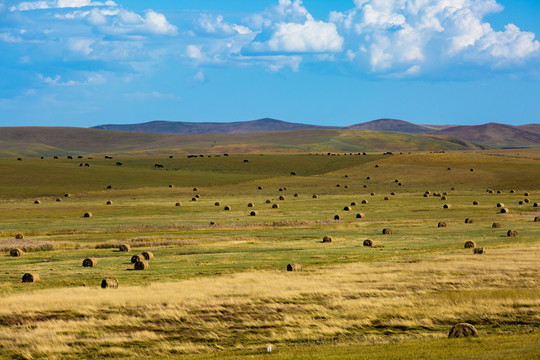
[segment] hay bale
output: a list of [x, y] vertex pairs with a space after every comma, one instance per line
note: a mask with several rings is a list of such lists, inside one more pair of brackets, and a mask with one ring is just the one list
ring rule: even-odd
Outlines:
[[446, 196], [442, 196], [441, 199], [441, 200], [446, 201], [447, 199], [447, 197]]
[[285, 190], [283, 188], [279, 188], [280, 193], [281, 192]]
[[526, 197], [523, 201], [525, 202], [523, 203], [528, 203], [531, 201], [527, 198]]
[[273, 203], [272, 208], [275, 209], [279, 208], [279, 204], [274, 204]]
[[18, 233], [15, 235], [15, 239], [21, 240], [24, 239], [24, 235], [22, 233]]
[[476, 247], [476, 243], [473, 241], [466, 241], [464, 245], [464, 248], [468, 249], [469, 248], [474, 248]]
[[368, 204], [368, 200], [362, 200], [362, 204]]
[[224, 207], [225, 212], [226, 211], [230, 211], [231, 209], [232, 208], [228, 205]]
[[144, 261], [145, 259], [143, 255], [141, 254], [137, 254], [139, 255], [133, 255], [130, 260], [132, 264], [134, 264], [139, 261]]
[[466, 224], [470, 224], [474, 223], [474, 220], [470, 218], [466, 218], [465, 221]]
[[430, 196], [429, 194], [425, 193], [424, 192], [423, 197], [425, 197], [426, 198]]
[[311, 197], [314, 199], [318, 199], [320, 197], [316, 194], [315, 194]]
[[198, 190], [197, 186], [196, 188], [195, 186], [193, 189], [194, 192], [197, 192]]
[[41, 201], [40, 200], [36, 200], [35, 199], [34, 204], [41, 204]]
[[518, 236], [518, 232], [515, 230], [508, 230], [507, 235], [509, 237], [514, 237]]
[[466, 323], [460, 323], [452, 327], [449, 333], [448, 338], [453, 338], [472, 337], [476, 337], [478, 336], [478, 332], [474, 326], [470, 324]]
[[262, 190], [264, 188], [262, 186], [258, 186], [258, 190]]
[[357, 203], [355, 202], [351, 202], [351, 204], [349, 205], [353, 206], [357, 206]]
[[137, 261], [134, 265], [134, 269], [137, 270], [145, 270], [149, 269], [149, 265], [148, 262], [144, 261]]
[[341, 187], [341, 185], [340, 184], [336, 184], [336, 187]]
[[445, 209], [450, 209], [451, 207], [451, 205], [449, 204], [444, 204], [443, 207]]
[[506, 208], [501, 208], [500, 213], [504, 213], [505, 214], [509, 213], [509, 210]]
[[389, 200], [389, 198], [390, 197], [386, 196], [385, 195], [384, 200]]
[[451, 190], [454, 191], [456, 190], [456, 187], [451, 187]]
[[112, 185], [108, 185], [106, 189], [112, 189]]
[[292, 264], [288, 264], [287, 267], [287, 271], [302, 271], [302, 265], [298, 263], [294, 263]]
[[130, 245], [126, 244], [123, 244], [119, 245], [119, 251], [122, 252], [129, 252], [131, 249]]
[[118, 288], [118, 281], [115, 279], [103, 279], [101, 283], [101, 288], [105, 289], [106, 288], [110, 288], [114, 289]]
[[256, 211], [251, 211], [250, 214], [250, 216], [257, 216], [258, 214], [258, 212]]
[[64, 196], [65, 197], [70, 197], [71, 195], [69, 193], [65, 193]]
[[201, 197], [198, 193], [197, 195], [196, 193], [195, 198], [199, 199]]
[[148, 261], [148, 260], [152, 260], [154, 259], [154, 255], [153, 253], [148, 251], [145, 251], [140, 254], [144, 257], [144, 259]]
[[523, 201], [519, 201], [519, 205], [523, 205], [524, 202]]
[[217, 206], [221, 206], [221, 203], [217, 201], [216, 201], [214, 205]]
[[269, 204], [273, 202], [269, 199], [268, 199], [264, 202], [268, 204]]
[[22, 282], [25, 283], [32, 283], [40, 281], [40, 277], [38, 273], [25, 273], [22, 278]]
[[367, 188], [368, 187], [365, 183], [363, 186], [363, 188]]
[[324, 236], [322, 241], [323, 243], [332, 242], [332, 240], [333, 240], [331, 236], [325, 235], [327, 236]]
[[367, 180], [371, 180], [371, 177], [369, 176], [366, 177]]
[[198, 198], [194, 197], [190, 200], [194, 202], [198, 201]]
[[476, 254], [484, 254], [485, 252], [485, 248], [483, 247], [476, 247], [473, 249], [473, 253]]
[[471, 168], [470, 171], [473, 172], [474, 170], [474, 168]]
[[350, 211], [353, 209], [349, 206], [346, 206], [342, 209], [345, 211]]
[[247, 204], [248, 207], [254, 207], [254, 204], [250, 202], [250, 203]]
[[61, 199], [60, 198], [56, 198], [56, 202], [61, 202]]
[[448, 193], [447, 192], [443, 192], [442, 195], [444, 196], [448, 196]]
[[503, 192], [501, 190], [497, 190], [497, 194], [501, 194]]
[[174, 188], [174, 185], [170, 184], [169, 183], [169, 188]]
[[24, 254], [23, 250], [16, 248], [15, 249], [11, 249], [10, 252], [10, 256], [15, 257], [20, 257]]
[[492, 228], [500, 228], [503, 226], [499, 223], [495, 222], [492, 224]]
[[535, 217], [534, 220], [534, 222], [540, 222], [540, 217]]
[[365, 214], [363, 213], [357, 213], [356, 216], [356, 218], [365, 218]]
[[372, 247], [373, 245], [373, 241], [369, 239], [367, 239], [363, 241], [363, 246], [366, 247]]
[[389, 195], [394, 196], [396, 195], [396, 192], [390, 192], [392, 193]]
[[110, 200], [106, 202], [106, 205], [111, 205], [114, 203]]
[[82, 266], [85, 267], [96, 267], [98, 263], [98, 262], [97, 258], [87, 258], [83, 260]]
[[443, 228], [447, 227], [447, 226], [446, 222], [439, 222], [438, 224], [438, 228], [442, 228], [445, 227]]
[[370, 196], [375, 196], [375, 193], [373, 192], [371, 192]]
[[385, 235], [387, 235], [392, 234], [392, 230], [389, 228], [385, 228], [382, 230], [382, 234]]
[[342, 216], [341, 215], [337, 215], [337, 213], [334, 217], [334, 220], [338, 221], [336, 220], [342, 220]]
[[473, 205], [479, 205], [479, 202], [475, 200], [474, 202], [473, 200]]
[[178, 207], [182, 205], [180, 204], [182, 203], [178, 202], [174, 205]]
[[497, 206], [499, 208], [503, 208], [504, 206], [504, 204], [502, 203], [497, 203], [496, 207]]
[[539, 203], [535, 202], [533, 205], [533, 207], [539, 207]]
[[284, 200], [287, 199], [283, 196], [279, 196], [279, 200]]
[[524, 195], [525, 196], [530, 196], [529, 192], [525, 192]]
[[511, 188], [510, 193], [514, 194], [512, 193], [515, 193], [515, 191], [516, 190], [512, 189]]
[[90, 218], [94, 215], [90, 212], [85, 212], [87, 213], [84, 213], [83, 217], [88, 218]]
[[294, 196], [294, 197], [298, 198], [296, 197], [299, 197], [299, 193], [295, 193]]

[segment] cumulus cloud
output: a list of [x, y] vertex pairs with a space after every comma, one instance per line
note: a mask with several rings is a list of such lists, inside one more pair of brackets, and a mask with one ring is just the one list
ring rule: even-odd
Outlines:
[[204, 13], [200, 17], [198, 23], [201, 29], [207, 34], [229, 36], [238, 34], [243, 35], [248, 34], [252, 32], [248, 27], [236, 24], [231, 23], [224, 21], [223, 15], [218, 15], [216, 16]]
[[71, 79], [67, 80], [63, 80], [61, 75], [57, 75], [53, 77], [45, 76], [42, 74], [38, 74], [38, 78], [44, 83], [51, 86], [60, 86], [67, 87], [79, 85], [101, 85], [106, 83], [106, 79], [102, 74], [96, 73], [86, 74], [83, 79], [79, 80], [75, 80]]
[[44, 9], [65, 8], [80, 8], [84, 7], [107, 6], [116, 6], [116, 3], [112, 1], [99, 2], [95, 2], [90, 0], [58, 0], [54, 1], [44, 1], [22, 2], [15, 6], [10, 7], [10, 11], [27, 11]]

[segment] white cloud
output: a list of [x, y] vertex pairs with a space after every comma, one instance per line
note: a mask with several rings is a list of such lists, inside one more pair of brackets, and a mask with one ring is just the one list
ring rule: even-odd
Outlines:
[[23, 39], [19, 36], [15, 36], [8, 32], [9, 33], [0, 33], [0, 41], [10, 43], [18, 43], [23, 41]]
[[115, 2], [111, 1], [101, 2], [96, 2], [89, 0], [58, 0], [54, 1], [44, 1], [22, 2], [15, 6], [10, 7], [10, 11], [27, 11], [43, 9], [66, 8], [79, 8], [84, 7], [107, 6], [117, 6]]
[[203, 71], [198, 71], [193, 77], [193, 79], [198, 81], [203, 82], [205, 81], [205, 75]]
[[53, 77], [45, 76], [41, 74], [38, 75], [38, 78], [44, 83], [51, 86], [57, 86], [68, 87], [82, 85], [101, 85], [107, 83], [105, 78], [102, 74], [96, 73], [91, 74], [86, 74], [85, 78], [79, 81], [73, 79], [62, 81], [62, 76], [58, 75]]
[[181, 100], [181, 97], [168, 93], [163, 93], [155, 91], [150, 92], [137, 92], [124, 95], [128, 100], [133, 101], [176, 101]]
[[72, 38], [68, 40], [68, 47], [72, 52], [76, 53], [80, 53], [86, 55], [86, 56], [90, 54], [93, 50], [91, 47], [94, 43], [95, 41], [91, 39], [77, 38]]
[[208, 34], [223, 35], [227, 36], [239, 34], [244, 35], [248, 34], [252, 32], [248, 27], [236, 24], [232, 24], [225, 21], [222, 15], [212, 16], [205, 13], [200, 16], [198, 23], [201, 29]]

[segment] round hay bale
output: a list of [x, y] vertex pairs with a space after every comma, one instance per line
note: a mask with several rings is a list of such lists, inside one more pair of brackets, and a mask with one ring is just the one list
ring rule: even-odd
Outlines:
[[131, 249], [130, 245], [126, 244], [123, 244], [119, 245], [119, 251], [122, 252], [129, 252]]
[[268, 204], [269, 204], [273, 202], [269, 199], [268, 199], [264, 202]]
[[384, 200], [389, 200], [389, 198], [390, 197], [386, 196], [385, 195]]
[[441, 199], [441, 200], [446, 201], [447, 199], [447, 197], [446, 196], [442, 196]]
[[264, 188], [262, 186], [258, 186], [258, 190], [262, 190]]
[[320, 197], [316, 194], [315, 194], [311, 197], [314, 199], [318, 199]]
[[56, 202], [61, 202], [62, 200], [60, 198], [56, 198]]
[[356, 218], [365, 218], [365, 214], [363, 213], [357, 213], [356, 216]]
[[367, 180], [371, 180], [371, 177], [369, 176], [366, 177]]
[[476, 247], [473, 249], [473, 253], [476, 254], [484, 254], [485, 252], [485, 248], [483, 247]]
[[287, 271], [302, 271], [302, 265], [298, 263], [294, 263], [292, 264], [288, 264], [287, 267]]
[[474, 220], [470, 218], [466, 218], [465, 221], [466, 224], [470, 224], [474, 223]]
[[274, 204], [273, 203], [272, 208], [275, 209], [279, 208], [279, 204]]
[[456, 190], [456, 187], [452, 186], [454, 187], [451, 187], [451, 190], [454, 191]]
[[473, 172], [474, 170], [474, 168], [471, 168], [470, 171]]
[[85, 267], [96, 267], [98, 263], [98, 262], [97, 258], [87, 258], [83, 260], [82, 266]]
[[399, 183], [399, 180], [397, 179], [393, 182], [398, 183]]
[[23, 250], [16, 248], [15, 249], [11, 249], [10, 252], [10, 256], [15, 257], [20, 257], [24, 254]]
[[84, 213], [83, 217], [88, 218], [90, 218], [94, 215], [90, 212], [85, 212], [87, 213]]
[[149, 269], [149, 265], [147, 261], [137, 261], [134, 265], [134, 269], [137, 270], [147, 270]]
[[251, 211], [250, 214], [250, 216], [257, 216], [258, 214], [258, 212], [256, 211]]
[[448, 338], [453, 338], [472, 337], [476, 337], [478, 336], [478, 332], [474, 326], [470, 324], [466, 323], [460, 323], [452, 327], [449, 333]]
[[195, 187], [193, 189], [194, 192], [198, 191], [198, 189], [199, 188]]
[[216, 224], [216, 222], [212, 221], [208, 224], [211, 226], [217, 225]]
[[447, 170], [450, 171], [451, 169], [451, 167], [448, 167]]
[[15, 239], [21, 240], [24, 239], [24, 235], [22, 233], [18, 233], [15, 235]]
[[375, 193], [373, 192], [371, 192], [370, 196], [375, 196]]
[[110, 200], [106, 202], [106, 205], [111, 205], [114, 203]]
[[284, 196], [280, 196], [279, 199], [280, 200], [285, 200], [286, 198]]
[[363, 188], [367, 188], [368, 187], [365, 183], [363, 186]]
[[345, 185], [344, 188], [347, 189], [350, 187], [347, 185]]
[[283, 188], [279, 188], [280, 193], [281, 192], [285, 190]]
[[446, 222], [439, 222], [438, 225], [439, 228], [447, 227], [447, 226]]
[[353, 206], [357, 206], [357, 203], [355, 202], [351, 202], [351, 204], [349, 205]]
[[141, 254], [137, 254], [139, 255], [133, 255], [130, 260], [132, 264], [134, 264], [139, 261], [144, 261], [145, 259], [143, 255]]
[[501, 194], [503, 192], [501, 190], [497, 190], [497, 194]]
[[399, 181], [398, 186], [402, 186], [402, 183], [400, 182]]
[[382, 230], [382, 234], [384, 235], [388, 235], [392, 234], [392, 230], [389, 228], [385, 228]]
[[424, 192], [423, 197], [425, 197], [426, 198], [430, 196], [429, 194], [425, 193]]
[[199, 199], [201, 197], [198, 193], [197, 195], [196, 193], [195, 198]]
[[451, 205], [449, 204], [444, 204], [443, 207], [445, 209], [450, 209], [451, 207]]
[[448, 196], [448, 193], [447, 192], [443, 192], [442, 195], [444, 196]]
[[225, 212], [226, 211], [230, 211], [231, 209], [232, 208], [228, 205], [224, 207]]
[[514, 192], [515, 194], [515, 190], [513, 189], [512, 188], [509, 192], [513, 194]]
[[110, 288], [114, 289], [118, 288], [118, 281], [115, 279], [103, 279], [101, 283], [101, 288], [105, 289], [106, 288]]
[[396, 195], [396, 192], [390, 192], [392, 193], [389, 195], [394, 196]]
[[523, 205], [525, 203], [523, 201], [519, 201], [518, 203], [519, 205]]
[[535, 217], [534, 220], [534, 222], [540, 222], [540, 217]]
[[526, 197], [523, 201], [525, 202], [523, 203], [528, 203], [531, 201], [527, 198]]
[[464, 248], [468, 249], [469, 248], [474, 248], [476, 247], [476, 243], [473, 241], [466, 241], [464, 245]]
[[375, 168], [378, 168], [380, 166], [377, 164], [376, 163]]
[[336, 187], [341, 187], [341, 185], [340, 184], [336, 184]]
[[325, 235], [327, 236], [324, 236], [322, 241], [323, 243], [332, 242], [332, 240], [333, 240], [331, 236]]
[[294, 197], [298, 198], [296, 197], [299, 197], [299, 193], [295, 193], [294, 196]]
[[473, 200], [473, 205], [479, 205], [479, 202], [475, 200], [474, 202]]
[[215, 202], [214, 206], [215, 204], [215, 206], [219, 206], [222, 204], [219, 202]]
[[501, 208], [500, 213], [506, 214], [510, 212], [509, 211], [507, 208]]
[[337, 213], [334, 217], [334, 220], [338, 221], [336, 220], [342, 220], [342, 216], [341, 215], [337, 215]]
[[180, 201], [179, 203], [178, 201], [175, 205], [175, 206], [180, 207], [181, 205]]
[[174, 185], [170, 184], [169, 183], [169, 188], [174, 188]]
[[362, 200], [362, 204], [368, 204], [368, 200]]
[[497, 206], [499, 208], [503, 208], [504, 206], [504, 204], [502, 203], [497, 203], [496, 207]]
[[247, 204], [247, 207], [254, 207], [254, 204], [250, 202], [250, 203]]
[[346, 174], [345, 173], [344, 177], [347, 178], [350, 176]]
[[373, 245], [373, 241], [369, 239], [367, 239], [363, 241], [363, 246], [366, 247], [372, 247]]
[[194, 197], [190, 200], [194, 202], [195, 202], [199, 200], [195, 197]]
[[65, 197], [70, 197], [71, 195], [69, 193], [65, 193], [64, 196]]
[[148, 261], [148, 260], [152, 260], [154, 259], [154, 255], [153, 253], [148, 251], [145, 251], [140, 254], [144, 257], [144, 259]]
[[40, 200], [36, 200], [35, 199], [34, 204], [41, 204]]
[[492, 224], [492, 228], [500, 228], [503, 226], [499, 223], [495, 222]]
[[518, 232], [515, 230], [508, 230], [507, 235], [509, 237], [514, 237], [518, 236]]
[[346, 206], [342, 209], [345, 211], [350, 211], [353, 209], [349, 206]]
[[533, 205], [533, 207], [539, 207], [539, 203], [535, 202]]
[[40, 277], [38, 273], [25, 273], [22, 278], [22, 282], [25, 283], [32, 283], [40, 281]]
[[524, 195], [525, 196], [530, 196], [529, 192], [525, 192]]

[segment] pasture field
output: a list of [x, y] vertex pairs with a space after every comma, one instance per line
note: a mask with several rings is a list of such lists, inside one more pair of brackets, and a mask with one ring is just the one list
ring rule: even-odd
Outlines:
[[[540, 150], [527, 149], [520, 155], [518, 150], [374, 155], [256, 154], [189, 158], [134, 154], [104, 159], [101, 154], [74, 160], [45, 158], [0, 159], [0, 344], [0, 358], [16, 359], [181, 358], [192, 359], [463, 359], [531, 359], [540, 357], [540, 222], [534, 222], [540, 211]], [[449, 329], [458, 322], [472, 323], [481, 334], [477, 338], [447, 339]], [[130, 258], [145, 250], [155, 254], [146, 271], [134, 271]], [[118, 279], [119, 289], [100, 289], [102, 279]], [[39, 283], [21, 283], [24, 273], [39, 273]], [[475, 254], [463, 244], [471, 240], [486, 253]], [[286, 272], [286, 265], [302, 263], [302, 272]], [[82, 267], [84, 258], [97, 258], [97, 267]], [[14, 247], [25, 251], [21, 258], [8, 255]], [[130, 244], [131, 252], [119, 252], [119, 244]], [[365, 239], [373, 240], [373, 247], [362, 246]], [[519, 236], [507, 237], [508, 230], [516, 230]], [[332, 242], [322, 243], [324, 235], [332, 236]], [[391, 228], [392, 234], [382, 235], [383, 228]], [[499, 203], [510, 212], [501, 213]]]

